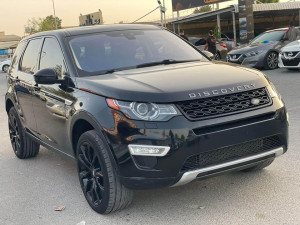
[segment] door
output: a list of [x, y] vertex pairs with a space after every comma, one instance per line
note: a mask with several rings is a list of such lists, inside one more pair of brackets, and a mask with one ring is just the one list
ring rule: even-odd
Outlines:
[[[39, 84], [36, 92], [33, 98], [33, 108], [37, 125], [37, 134], [45, 143], [50, 145], [58, 150], [62, 151], [68, 155], [72, 155], [72, 150], [68, 134], [69, 132], [67, 123], [68, 117], [67, 115], [73, 102], [72, 88], [65, 88], [62, 84], [44, 85]], [[68, 74], [63, 54], [59, 44], [56, 38], [48, 37], [44, 39], [44, 40], [41, 52], [39, 69], [54, 69], [56, 72], [59, 79], [61, 80]]]
[[32, 100], [35, 90], [34, 83], [35, 85], [33, 74], [37, 71], [38, 65], [38, 60], [40, 52], [42, 42], [42, 38], [30, 40], [20, 61], [18, 67], [11, 69], [13, 70], [12, 75], [12, 79], [14, 83], [14, 89], [16, 96], [16, 109], [18, 112], [25, 127], [32, 131], [36, 131], [36, 123], [33, 111]]

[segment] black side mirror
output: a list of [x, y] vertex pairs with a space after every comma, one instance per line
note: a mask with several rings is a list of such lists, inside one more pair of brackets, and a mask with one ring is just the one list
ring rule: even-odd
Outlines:
[[57, 74], [55, 70], [50, 68], [48, 69], [49, 68], [40, 70], [34, 74], [34, 79], [37, 84], [46, 84], [50, 85], [51, 84], [60, 83], [58, 79], [58, 78]]

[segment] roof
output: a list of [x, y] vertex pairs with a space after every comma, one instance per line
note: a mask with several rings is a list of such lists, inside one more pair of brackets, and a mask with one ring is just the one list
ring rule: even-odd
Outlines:
[[88, 26], [84, 26], [73, 28], [63, 29], [50, 31], [42, 32], [37, 33], [29, 36], [24, 39], [25, 40], [29, 38], [34, 37], [49, 35], [62, 36], [72, 36], [84, 34], [88, 34], [95, 33], [112, 31], [133, 30], [138, 30], [161, 29], [159, 26], [142, 24], [117, 24], [113, 25], [100, 25]]
[[[297, 13], [299, 13], [300, 7], [300, 2], [285, 2], [283, 3], [273, 3], [257, 4], [253, 4], [253, 11], [256, 17], [257, 16], [265, 16], [266, 11], [267, 11], [273, 15], [277, 15], [282, 14], [286, 12], [285, 14], [289, 14], [288, 10], [293, 11], [297, 10]], [[205, 19], [210, 17], [210, 18], [214, 17], [215, 18], [217, 14], [222, 14], [229, 19], [231, 16], [232, 12], [238, 13], [238, 5], [231, 5], [231, 6], [221, 9], [213, 11], [203, 13], [193, 14], [189, 16], [180, 18], [179, 20], [174, 20], [176, 21], [171, 22], [171, 24], [175, 24], [194, 21], [199, 20]]]
[[20, 41], [11, 41], [9, 42], [0, 42], [0, 49], [3, 49], [16, 48], [19, 42]]
[[17, 41], [21, 40], [21, 37], [20, 37], [16, 35], [0, 35], [0, 42], [13, 41]]
[[286, 2], [282, 3], [273, 3], [257, 4], [253, 4], [253, 10], [254, 12], [265, 11], [270, 11], [283, 10], [296, 9], [300, 9], [300, 2]]

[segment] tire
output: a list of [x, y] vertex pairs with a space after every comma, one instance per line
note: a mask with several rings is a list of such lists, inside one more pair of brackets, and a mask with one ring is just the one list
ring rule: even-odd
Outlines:
[[34, 141], [29, 137], [27, 135], [24, 128], [21, 123], [19, 116], [16, 111], [14, 107], [11, 107], [8, 114], [8, 119], [9, 133], [12, 146], [15, 154], [19, 159], [23, 159], [35, 157], [38, 154], [40, 145]]
[[113, 158], [106, 146], [105, 143], [95, 130], [91, 130], [86, 132], [80, 136], [77, 146], [76, 152], [78, 173], [80, 184], [85, 197], [88, 203], [93, 210], [101, 214], [108, 214], [126, 207], [132, 202], [133, 196], [133, 191], [128, 189], [122, 185], [117, 175], [115, 167], [114, 168]]
[[279, 60], [278, 57], [278, 53], [273, 51], [271, 52], [269, 52], [266, 56], [264, 62], [264, 68], [268, 70], [273, 70], [277, 68], [278, 68], [278, 64]]
[[221, 56], [219, 52], [218, 51], [215, 55], [214, 59], [217, 60], [221, 60]]
[[2, 71], [6, 73], [8, 72], [9, 66], [10, 65], [5, 65], [2, 67]]
[[267, 167], [273, 163], [274, 161], [274, 159], [271, 159], [264, 161], [260, 163], [253, 167], [252, 167], [242, 170], [243, 172], [247, 172], [258, 171], [263, 169]]

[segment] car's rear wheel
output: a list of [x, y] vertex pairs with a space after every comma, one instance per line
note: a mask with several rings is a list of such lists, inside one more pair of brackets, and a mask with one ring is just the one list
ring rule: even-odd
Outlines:
[[9, 132], [11, 143], [12, 146], [15, 154], [18, 158], [23, 159], [34, 157], [38, 154], [40, 145], [27, 136], [25, 130], [22, 125], [18, 115], [14, 107], [11, 107], [8, 114], [8, 118]]
[[82, 190], [88, 203], [92, 209], [101, 214], [108, 214], [117, 210], [120, 210], [126, 207], [132, 202], [133, 196], [133, 192], [122, 185], [118, 177], [114, 166], [112, 157], [104, 142], [94, 129], [83, 134], [82, 134], [78, 141], [76, 154], [78, 165], [78, 174]]
[[252, 167], [242, 170], [244, 172], [249, 172], [261, 170], [267, 167], [273, 163], [274, 161], [274, 159], [270, 159], [265, 161], [264, 161], [260, 163], [253, 167]]
[[265, 59], [265, 63], [264, 64], [265, 69], [272, 70], [277, 68], [278, 66], [279, 59], [278, 58], [278, 53], [274, 52], [270, 52], [266, 55]]
[[2, 68], [3, 72], [7, 73], [9, 68], [9, 65], [4, 65]]

